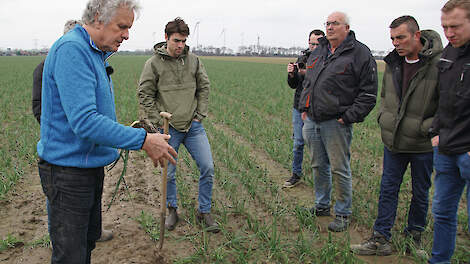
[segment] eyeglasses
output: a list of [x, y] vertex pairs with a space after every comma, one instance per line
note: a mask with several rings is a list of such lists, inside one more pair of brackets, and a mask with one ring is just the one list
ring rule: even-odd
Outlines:
[[309, 45], [314, 46], [319, 46], [319, 43], [309, 43]]
[[324, 26], [327, 27], [331, 25], [333, 26], [337, 26], [341, 24], [343, 24], [337, 21], [328, 22], [330, 21], [328, 21], [324, 23]]

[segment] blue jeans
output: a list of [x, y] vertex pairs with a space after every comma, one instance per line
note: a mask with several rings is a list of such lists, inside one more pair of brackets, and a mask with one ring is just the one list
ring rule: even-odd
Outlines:
[[302, 173], [303, 151], [304, 151], [304, 140], [302, 134], [302, 129], [304, 124], [301, 118], [301, 113], [297, 109], [293, 108], [292, 111], [293, 138], [293, 155], [292, 168], [292, 172], [300, 176]]
[[[435, 191], [433, 199], [432, 211], [434, 219], [434, 234], [431, 263], [450, 263], [450, 261], [455, 249], [457, 224], [457, 219], [458, 205], [464, 189], [466, 185], [470, 185], [470, 157], [468, 153], [453, 155], [446, 155], [438, 152], [437, 146], [434, 149], [434, 165], [436, 173], [435, 178]], [[469, 202], [467, 199], [467, 206], [469, 206]]]
[[321, 209], [330, 207], [332, 183], [332, 177], [335, 182], [336, 203], [334, 209], [336, 215], [343, 216], [347, 216], [351, 215], [352, 193], [352, 182], [350, 164], [350, 145], [352, 137], [352, 125], [344, 125], [335, 120], [331, 120], [320, 122], [316, 122], [307, 118], [304, 122], [303, 133], [304, 139], [309, 149], [310, 154], [312, 158], [311, 165], [313, 170], [315, 189], [315, 207]]
[[[184, 145], [194, 160], [195, 160], [200, 172], [198, 201], [199, 205], [199, 212], [204, 213], [210, 213], [211, 205], [214, 170], [213, 160], [208, 139], [203, 125], [199, 122], [193, 121], [188, 132], [180, 132], [171, 127], [169, 133], [171, 137], [168, 143], [178, 152], [180, 144]], [[172, 207], [177, 208], [177, 191], [175, 177], [176, 166], [168, 162], [167, 202], [171, 208]]]
[[411, 167], [412, 197], [408, 214], [408, 225], [405, 230], [405, 232], [413, 230], [423, 231], [427, 223], [426, 219], [428, 210], [429, 190], [431, 186], [431, 179], [433, 163], [433, 152], [423, 153], [393, 153], [384, 146], [383, 172], [381, 182], [378, 206], [378, 215], [374, 225], [374, 230], [383, 235], [389, 240], [391, 237], [391, 230], [395, 220], [398, 201], [398, 196], [403, 177], [409, 163]]
[[103, 186], [104, 172], [104, 168], [85, 169], [57, 166], [49, 163], [41, 159], [38, 164], [42, 187], [48, 201], [49, 207], [48, 217], [50, 224], [50, 236], [53, 247], [51, 263], [62, 263], [83, 264], [91, 262], [91, 252], [95, 247], [96, 240], [101, 236], [101, 201]]

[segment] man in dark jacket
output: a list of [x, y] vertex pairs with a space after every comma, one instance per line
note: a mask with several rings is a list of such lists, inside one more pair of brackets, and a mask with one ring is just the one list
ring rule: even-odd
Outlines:
[[[439, 106], [430, 131], [432, 137], [432, 144], [434, 148], [435, 188], [432, 207], [432, 211], [434, 219], [434, 234], [431, 263], [450, 263], [455, 247], [457, 223], [457, 211], [459, 207], [459, 202], [465, 187], [470, 185], [470, 0], [450, 0], [443, 6], [441, 20], [445, 35], [449, 42], [443, 53], [438, 65], [439, 71]], [[467, 206], [470, 206], [470, 201], [467, 200]]]
[[356, 40], [354, 32], [350, 30], [348, 17], [343, 12], [334, 12], [328, 18], [326, 24], [326, 38], [319, 38], [320, 46], [311, 53], [307, 62], [307, 72], [303, 84], [304, 88], [300, 101], [304, 123], [303, 131], [304, 139], [308, 146], [312, 159], [312, 166], [315, 180], [315, 205], [311, 210], [312, 214], [319, 216], [330, 216], [330, 208], [332, 177], [335, 182], [336, 191], [335, 218], [328, 226], [329, 230], [339, 232], [346, 230], [350, 221], [352, 198], [352, 183], [350, 165], [350, 145], [352, 137], [352, 124], [363, 121], [375, 105], [377, 90], [377, 68], [376, 63], [368, 47]]
[[287, 64], [288, 79], [287, 81], [290, 88], [295, 89], [293, 108], [292, 111], [293, 139], [293, 151], [292, 172], [292, 176], [284, 183], [283, 187], [288, 188], [293, 187], [299, 183], [302, 175], [302, 168], [303, 156], [304, 142], [302, 134], [303, 121], [301, 118], [301, 114], [299, 111], [299, 99], [303, 88], [302, 84], [306, 70], [305, 65], [310, 54], [319, 44], [318, 38], [326, 36], [323, 31], [316, 29], [309, 33], [309, 48], [303, 52], [302, 56], [299, 56], [295, 64], [291, 63]]
[[[422, 232], [427, 224], [428, 199], [432, 173], [433, 159], [432, 147], [427, 134], [438, 106], [438, 70], [436, 66], [442, 51], [442, 43], [439, 35], [436, 31], [426, 30], [420, 31], [417, 21], [412, 16], [401, 16], [393, 21], [390, 25], [390, 35], [395, 49], [384, 58], [386, 65], [381, 93], [381, 103], [378, 120], [384, 145], [383, 171], [378, 206], [378, 215], [376, 219], [372, 236], [362, 244], [351, 245], [351, 250], [360, 255], [388, 255], [392, 254], [391, 241], [391, 230], [395, 220], [398, 201], [398, 195], [404, 174], [409, 163], [411, 167], [412, 195], [408, 216], [408, 224], [403, 233], [410, 236], [414, 242], [413, 248], [419, 247]], [[425, 255], [424, 251], [419, 249], [415, 252], [421, 255]]]

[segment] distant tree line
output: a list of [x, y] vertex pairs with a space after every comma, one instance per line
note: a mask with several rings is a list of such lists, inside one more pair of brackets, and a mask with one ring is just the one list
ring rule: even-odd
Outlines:
[[[259, 45], [239, 46], [237, 52], [227, 47], [219, 47], [198, 45], [197, 47], [191, 48], [191, 51], [196, 54], [202, 56], [247, 56], [270, 57], [298, 57], [305, 48], [301, 47], [291, 47], [289, 48], [265, 46]], [[0, 50], [0, 56], [30, 56], [47, 55], [48, 51], [47, 49], [35, 50], [31, 50], [11, 49], [9, 48], [5, 50]], [[146, 50], [122, 51], [118, 51], [117, 54], [122, 55], [150, 55], [154, 54], [154, 49], [144, 49]], [[382, 59], [387, 55], [389, 51], [376, 51], [372, 50], [372, 53], [376, 59]]]

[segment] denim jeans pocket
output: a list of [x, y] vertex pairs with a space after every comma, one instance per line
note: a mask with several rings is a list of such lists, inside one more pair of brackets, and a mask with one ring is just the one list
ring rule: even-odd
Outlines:
[[38, 163], [39, 174], [43, 191], [47, 198], [50, 202], [54, 200], [56, 197], [57, 191], [54, 185], [54, 178], [52, 174], [52, 165], [41, 159]]
[[466, 168], [470, 169], [470, 155], [467, 151], [467, 153], [465, 153], [461, 156], [463, 156], [463, 161], [465, 168]]

